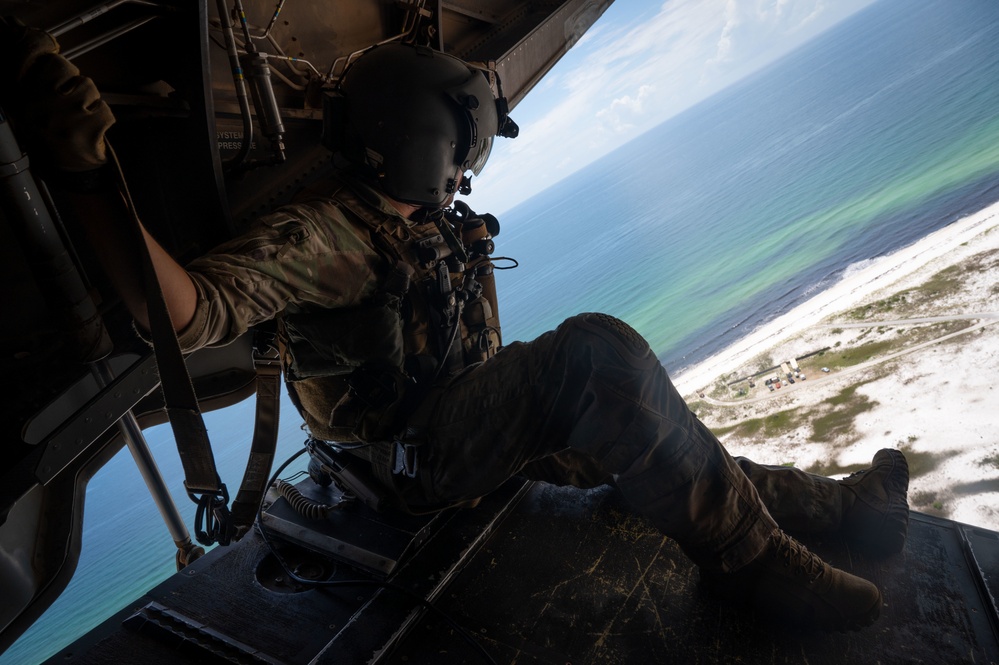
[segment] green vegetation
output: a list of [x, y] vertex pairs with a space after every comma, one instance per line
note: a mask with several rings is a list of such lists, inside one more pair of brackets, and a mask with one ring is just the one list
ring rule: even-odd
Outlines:
[[910, 503], [910, 507], [918, 511], [942, 517], [947, 517], [948, 513], [945, 509], [945, 505], [942, 497], [935, 492], [924, 491], [912, 493], [909, 497]]
[[838, 395], [827, 401], [836, 408], [825, 414], [812, 419], [812, 433], [809, 440], [818, 442], [827, 441], [851, 435], [854, 429], [854, 421], [857, 416], [874, 408], [878, 403], [862, 395], [858, 396], [854, 395], [857, 386], [851, 386], [843, 391]]
[[841, 446], [852, 442], [853, 425], [856, 417], [862, 413], [872, 410], [878, 403], [864, 396], [855, 394], [859, 384], [847, 388], [824, 402], [811, 408], [801, 408], [784, 410], [758, 418], [747, 419], [730, 426], [714, 428], [714, 432], [719, 436], [731, 434], [744, 438], [773, 438], [782, 436], [800, 428], [810, 426], [811, 430], [807, 440], [814, 442], [829, 442], [837, 439]]
[[886, 355], [900, 346], [895, 340], [882, 340], [865, 343], [855, 347], [840, 348], [825, 355], [824, 365], [834, 369], [839, 369], [856, 365], [866, 362], [876, 357]]
[[693, 413], [702, 421], [712, 418], [718, 415], [719, 408], [703, 400], [696, 400], [688, 402], [688, 406]]
[[750, 365], [756, 368], [754, 373], [758, 374], [767, 371], [776, 365], [772, 354], [764, 354], [753, 360]]
[[975, 255], [965, 262], [965, 269], [970, 272], [985, 272], [991, 270], [999, 265], [999, 250], [991, 250]]
[[743, 420], [732, 426], [713, 428], [714, 433], [718, 436], [733, 433], [737, 436], [747, 438], [771, 438], [784, 435], [802, 426], [807, 422], [810, 412], [798, 409], [790, 409], [767, 415], [761, 418], [752, 418]]
[[712, 398], [719, 400], [728, 400], [730, 391], [723, 381], [717, 381], [711, 386], [709, 394]]
[[904, 305], [908, 304], [907, 292], [900, 292], [889, 297], [854, 309], [848, 312], [847, 316], [852, 319], [859, 320], [863, 320], [872, 315], [894, 311]]
[[[940, 324], [943, 326], [940, 330], [939, 336], [950, 334], [966, 328], [971, 328], [976, 322], [967, 320], [965, 321], [953, 321], [946, 324]], [[942, 341], [941, 344], [949, 345], [950, 344], [960, 345], [966, 343], [969, 337], [961, 336], [956, 336]]]
[[[944, 461], [952, 456], [956, 451], [946, 450], [933, 453], [913, 451], [909, 446], [900, 444], [899, 448], [905, 454], [909, 469], [910, 479], [925, 475], [933, 471]], [[808, 472], [826, 476], [851, 473], [866, 467], [866, 464], [841, 466], [833, 460], [826, 460], [815, 464], [805, 469]], [[923, 497], [918, 501], [910, 496], [914, 504], [931, 507], [938, 497], [934, 496]], [[982, 461], [983, 465], [987, 463], [992, 463], [999, 467], [999, 454]], [[910, 444], [918, 438], [910, 435], [907, 440]], [[812, 441], [820, 440], [813, 436]]]
[[[968, 321], [956, 320], [908, 328], [896, 328], [898, 334], [890, 338], [864, 342], [855, 346], [844, 346], [838, 341], [832, 350], [817, 355], [823, 365], [833, 369], [841, 369], [857, 365], [903, 350], [908, 347], [953, 333], [971, 326]], [[877, 332], [884, 333], [891, 329], [879, 327]], [[857, 339], [863, 339], [866, 333]]]
[[961, 289], [963, 282], [962, 273], [966, 267], [961, 265], [952, 265], [935, 274], [926, 282], [912, 290], [923, 299], [937, 299], [954, 294]]
[[921, 452], [912, 450], [911, 447], [904, 446], [899, 448], [905, 454], [909, 469], [910, 479], [919, 477], [927, 474], [933, 471], [944, 461], [952, 456], [957, 451], [947, 450], [936, 452]]
[[979, 466], [987, 467], [991, 467], [999, 469], [999, 454], [995, 454], [981, 459], [978, 463]]
[[907, 339], [905, 340], [909, 345], [926, 341], [944, 336], [972, 326], [974, 322], [967, 320], [954, 320], [910, 329], [906, 331]]
[[832, 460], [827, 460], [822, 462], [818, 462], [808, 467], [804, 470], [810, 473], [826, 476], [830, 476], [842, 474], [849, 474], [862, 469], [867, 468], [867, 465], [861, 464], [842, 466]]
[[[961, 291], [968, 276], [975, 273], [980, 273], [994, 268], [999, 262], [999, 251], [991, 250], [976, 255], [959, 264], [947, 267], [933, 275], [925, 282], [917, 287], [896, 293], [886, 298], [856, 308], [846, 313], [847, 318], [861, 321], [891, 313], [903, 319], [907, 314], [930, 302], [951, 296]], [[999, 285], [992, 288], [993, 293], [999, 292]]]
[[856, 384], [848, 387], [842, 390], [836, 395], [826, 400], [827, 403], [833, 406], [841, 406], [850, 403], [853, 399], [859, 386], [864, 384]]

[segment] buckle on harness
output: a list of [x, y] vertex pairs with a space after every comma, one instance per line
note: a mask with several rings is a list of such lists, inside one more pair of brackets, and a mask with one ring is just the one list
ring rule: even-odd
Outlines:
[[231, 543], [236, 531], [228, 505], [229, 497], [225, 484], [221, 484], [218, 493], [205, 493], [198, 496], [189, 491], [188, 495], [197, 506], [194, 524], [196, 540], [203, 545], [211, 545], [217, 543], [224, 546]]
[[419, 467], [418, 462], [417, 454], [419, 446], [414, 444], [395, 440], [394, 445], [393, 463], [392, 472], [396, 475], [403, 475], [410, 478], [415, 478]]

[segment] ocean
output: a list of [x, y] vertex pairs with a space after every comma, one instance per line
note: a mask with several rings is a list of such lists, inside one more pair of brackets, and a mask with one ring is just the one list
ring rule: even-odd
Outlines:
[[[881, 0], [781, 60], [667, 122], [503, 215], [496, 253], [517, 260], [519, 267], [497, 273], [505, 341], [528, 340], [581, 311], [605, 311], [628, 321], [644, 335], [673, 374], [709, 356], [838, 280], [848, 268], [902, 247], [999, 199], [999, 3], [989, 0]], [[0, 665], [38, 663], [173, 572], [174, 546], [125, 450], [92, 479], [87, 491], [83, 549], [78, 570], [67, 591], [32, 628], [0, 658]], [[248, 401], [206, 417], [222, 476], [234, 487], [242, 473], [251, 433], [253, 403]], [[146, 436], [190, 526], [195, 508], [182, 492], [180, 464], [167, 427], [148, 429]], [[298, 451], [305, 437], [286, 398], [278, 456]]]
[[505, 340], [531, 338], [580, 311], [605, 311], [624, 319], [646, 336], [669, 371], [676, 373], [719, 350], [834, 281], [850, 265], [897, 249], [999, 198], [999, 5], [986, 1], [959, 2], [882, 0], [771, 66], [667, 122], [503, 215], [497, 253], [517, 259], [519, 268], [497, 274]]

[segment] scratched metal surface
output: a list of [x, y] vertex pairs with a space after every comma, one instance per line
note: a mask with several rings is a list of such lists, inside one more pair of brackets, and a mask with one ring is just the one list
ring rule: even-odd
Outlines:
[[[859, 632], [825, 634], [796, 631], [729, 605], [699, 588], [697, 571], [672, 541], [661, 536], [648, 522], [629, 513], [618, 494], [608, 489], [587, 491], [536, 485], [479, 555], [451, 585], [439, 605], [463, 624], [470, 627], [499, 663], [537, 664], [644, 663], [995, 663], [999, 658], [999, 639], [961, 542], [962, 525], [913, 513], [907, 549], [884, 560], [867, 559], [833, 539], [804, 541], [831, 562], [873, 580], [882, 590], [886, 605], [877, 624]], [[430, 614], [403, 644], [391, 661], [403, 663], [480, 663], [473, 652]], [[978, 560], [994, 580], [999, 535], [979, 530]]]
[[[871, 628], [847, 634], [806, 633], [776, 624], [701, 590], [696, 569], [672, 542], [628, 510], [617, 493], [608, 488], [586, 491], [537, 484], [525, 489], [511, 482], [474, 509], [454, 512], [441, 530], [401, 567], [393, 582], [434, 598], [437, 606], [471, 631], [496, 662], [523, 665], [701, 663], [882, 663], [999, 663], [999, 626], [989, 608], [999, 575], [999, 534], [915, 513], [904, 552], [881, 561], [864, 558], [835, 539], [805, 541], [832, 563], [873, 580], [886, 598], [881, 619]], [[241, 663], [485, 663], [482, 658], [431, 611], [411, 623], [416, 604], [402, 594], [363, 587], [324, 590], [276, 591], [262, 583], [276, 573], [261, 539], [251, 535], [226, 552], [217, 550], [150, 592], [71, 647], [51, 658], [50, 663], [115, 663], [140, 661], [152, 664]], [[136, 611], [153, 603], [179, 615], [198, 629], [184, 632], [168, 621], [136, 619]], [[358, 573], [336, 565], [334, 579], [359, 577]]]

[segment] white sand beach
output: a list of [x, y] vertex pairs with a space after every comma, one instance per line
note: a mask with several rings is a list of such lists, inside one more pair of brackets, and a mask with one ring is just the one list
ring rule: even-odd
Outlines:
[[[715, 430], [733, 455], [744, 455], [762, 463], [789, 464], [835, 476], [866, 465], [879, 447], [902, 448], [911, 462], [910, 502], [911, 508], [999, 531], [999, 318], [999, 203], [951, 224], [908, 247], [852, 270], [838, 283], [725, 350], [674, 378], [677, 386], [708, 426]], [[777, 371], [757, 375], [751, 388], [748, 381], [726, 384], [782, 362], [800, 358], [826, 348], [825, 353], [800, 360], [807, 378], [771, 391], [763, 382]]]

